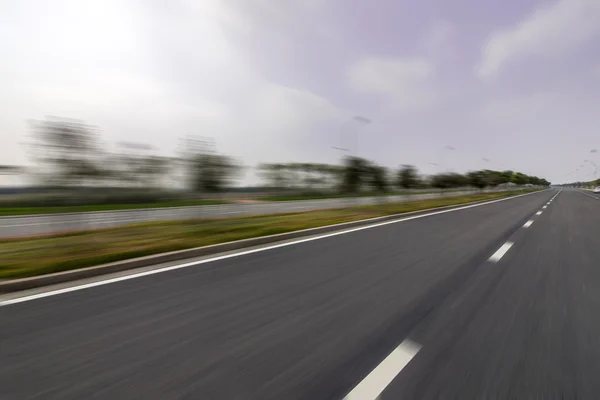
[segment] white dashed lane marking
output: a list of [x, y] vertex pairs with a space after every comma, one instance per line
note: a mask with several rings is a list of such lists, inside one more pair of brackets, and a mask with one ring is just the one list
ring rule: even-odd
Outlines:
[[507, 242], [501, 246], [488, 260], [488, 261], [493, 262], [498, 262], [507, 252], [513, 245], [515, 243], [511, 242]]
[[406, 338], [390, 355], [389, 355], [346, 396], [345, 395], [344, 400], [373, 400], [377, 399], [383, 391], [402, 370], [414, 357], [422, 347]]

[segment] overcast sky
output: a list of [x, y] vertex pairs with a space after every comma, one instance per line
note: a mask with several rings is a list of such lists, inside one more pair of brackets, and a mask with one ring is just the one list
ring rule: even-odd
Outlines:
[[81, 119], [100, 127], [108, 144], [123, 140], [147, 142], [169, 155], [176, 147], [178, 138], [191, 133], [214, 138], [219, 151], [242, 158], [248, 166], [261, 162], [338, 162], [341, 154], [331, 147], [340, 145], [340, 127], [355, 114], [371, 119], [372, 123], [359, 129], [359, 155], [391, 167], [412, 163], [425, 172], [433, 172], [432, 162], [460, 172], [475, 168], [513, 169], [559, 182], [579, 177], [590, 179], [591, 167], [584, 167], [576, 174], [565, 176], [589, 159], [600, 165], [600, 153], [589, 153], [600, 146], [600, 0], [375, 0], [55, 0], [51, 1], [5, 0], [0, 2], [0, 164], [26, 164], [26, 154], [21, 144], [28, 129], [26, 121], [50, 115]]

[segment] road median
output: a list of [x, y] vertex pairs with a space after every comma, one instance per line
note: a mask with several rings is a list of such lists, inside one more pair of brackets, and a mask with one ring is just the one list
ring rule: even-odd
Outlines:
[[223, 219], [148, 223], [100, 230], [72, 232], [41, 237], [0, 240], [0, 280], [0, 291], [5, 293], [28, 289], [163, 263], [220, 253], [308, 236], [347, 229], [400, 218], [410, 215], [455, 207], [522, 194], [530, 191], [485, 193], [453, 197], [329, 210]]

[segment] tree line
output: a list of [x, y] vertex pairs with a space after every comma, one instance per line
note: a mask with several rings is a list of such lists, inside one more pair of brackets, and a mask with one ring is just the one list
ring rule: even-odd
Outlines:
[[591, 181], [580, 181], [572, 182], [558, 185], [556, 186], [563, 187], [570, 187], [581, 188], [590, 187], [588, 188], [600, 186], [600, 179], [595, 179]]
[[[34, 167], [28, 171], [44, 186], [60, 188], [91, 187], [122, 187], [144, 189], [163, 189], [168, 182], [177, 181], [190, 192], [212, 193], [226, 191], [242, 173], [244, 168], [240, 162], [234, 158], [217, 152], [215, 145], [208, 139], [190, 136], [182, 138], [176, 155], [171, 157], [158, 154], [155, 148], [144, 143], [128, 142], [118, 142], [110, 152], [101, 139], [97, 128], [81, 121], [51, 117], [33, 122], [31, 139], [27, 144]], [[269, 188], [279, 190], [285, 189], [324, 190], [346, 193], [373, 192], [381, 193], [401, 189], [434, 188], [444, 189], [471, 186], [477, 188], [493, 187], [503, 184], [546, 186], [550, 184], [547, 180], [512, 171], [477, 170], [463, 174], [447, 172], [424, 177], [413, 165], [403, 165], [395, 171], [368, 160], [356, 157], [346, 157], [341, 165], [317, 163], [265, 163], [258, 166], [259, 173]], [[14, 170], [6, 166], [5, 171]]]
[[494, 187], [504, 184], [544, 186], [549, 186], [550, 182], [545, 179], [510, 170], [498, 171], [486, 169], [473, 171], [463, 174], [452, 172], [440, 173], [428, 176], [422, 175], [414, 165], [403, 165], [395, 171], [379, 165], [371, 161], [355, 157], [346, 157], [342, 166], [337, 165], [310, 163], [281, 163], [261, 164], [259, 168], [263, 178], [270, 187], [276, 189], [324, 189], [335, 190], [345, 193], [357, 193], [362, 191], [387, 192], [396, 189], [409, 189], [430, 188], [447, 189], [471, 186], [480, 189], [488, 187]]
[[117, 142], [111, 152], [101, 141], [97, 128], [79, 121], [51, 117], [43, 120], [32, 121], [32, 134], [27, 145], [34, 166], [29, 171], [37, 183], [56, 188], [95, 187], [114, 187], [144, 189], [160, 189], [167, 186], [169, 182], [177, 181], [190, 190], [196, 192], [222, 192], [242, 171], [242, 165], [233, 158], [218, 153], [209, 139], [189, 136], [180, 139], [180, 145], [176, 156], [166, 156], [158, 154], [155, 148], [145, 143], [133, 142]]

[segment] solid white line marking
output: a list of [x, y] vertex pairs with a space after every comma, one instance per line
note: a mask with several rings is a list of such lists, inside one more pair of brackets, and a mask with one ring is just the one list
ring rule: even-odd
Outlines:
[[242, 251], [236, 253], [223, 255], [201, 260], [184, 263], [143, 272], [133, 273], [129, 275], [112, 278], [50, 291], [35, 294], [7, 300], [0, 301], [0, 306], [10, 305], [66, 293], [109, 284], [155, 274], [189, 267], [217, 261], [245, 255], [298, 244], [322, 239], [392, 224], [463, 210], [483, 206], [530, 195], [541, 192], [531, 192], [525, 194], [493, 200], [488, 202], [473, 204], [455, 208], [393, 220], [339, 231], [277, 244], [267, 246], [250, 250]]
[[563, 189], [561, 189], [549, 200], [548, 204], [549, 204], [561, 193]]
[[410, 361], [411, 361], [421, 348], [418, 344], [406, 339], [385, 359], [344, 398], [344, 400], [375, 400]]
[[535, 214], [537, 215], [541, 215], [542, 213], [542, 211], [539, 211]]
[[532, 220], [530, 220], [526, 222], [523, 226], [525, 228], [529, 228], [527, 227], [531, 226], [534, 221]]
[[501, 246], [489, 259], [488, 261], [494, 262], [498, 262], [514, 244], [513, 242], [507, 242]]

